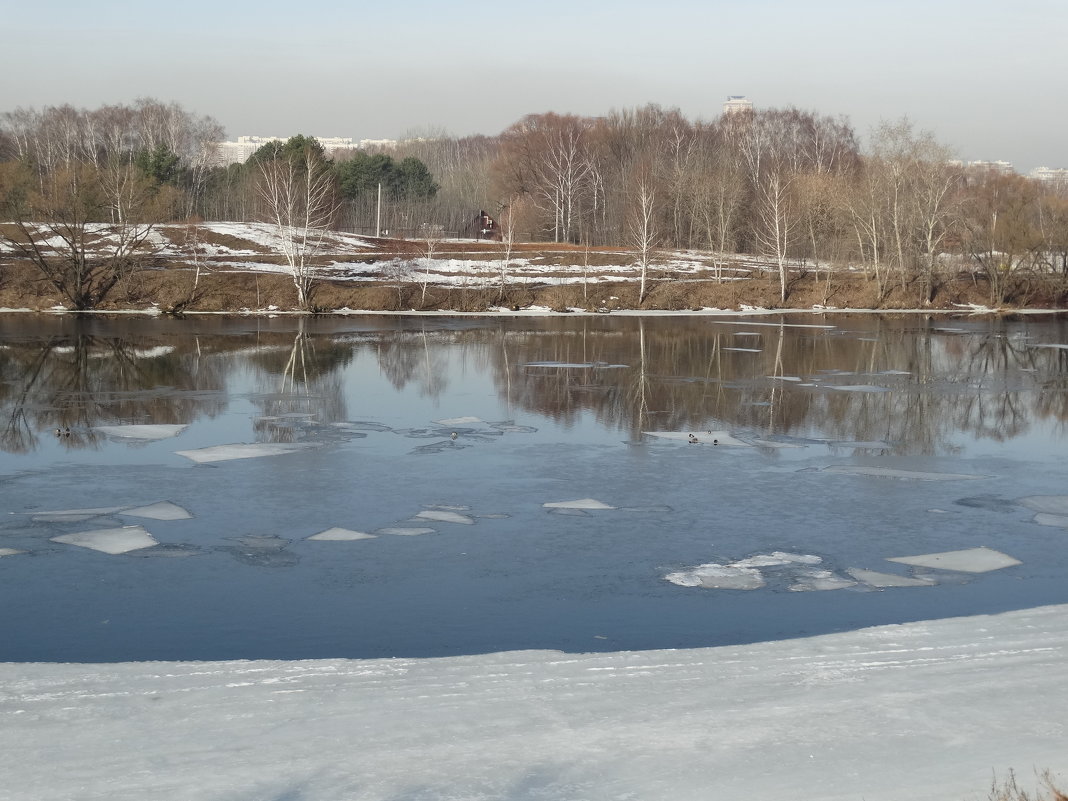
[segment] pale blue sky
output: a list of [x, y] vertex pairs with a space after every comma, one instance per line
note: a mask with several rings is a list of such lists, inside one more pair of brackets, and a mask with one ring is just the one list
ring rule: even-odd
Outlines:
[[909, 116], [918, 128], [929, 129], [965, 159], [1010, 160], [1023, 172], [1037, 166], [1068, 167], [1068, 59], [1062, 42], [1068, 27], [1066, 0], [968, 1], [758, 0], [739, 2], [664, 0], [655, 3], [542, 0], [524, 4], [400, 0], [370, 3], [229, 3], [192, 0], [182, 3], [44, 0], [5, 10], [0, 65], [0, 110], [65, 103], [88, 107], [149, 96], [217, 117], [231, 138], [241, 134], [395, 137], [417, 130], [496, 134], [526, 113], [550, 111], [595, 115], [652, 102], [681, 109], [689, 118], [715, 118], [727, 94], [746, 94], [758, 107], [793, 106], [848, 117], [862, 137], [880, 121]]

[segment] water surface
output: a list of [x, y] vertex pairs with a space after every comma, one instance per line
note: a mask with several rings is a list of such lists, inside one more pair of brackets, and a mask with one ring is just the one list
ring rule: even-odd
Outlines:
[[[5, 611], [0, 661], [25, 661], [432, 656], [532, 648], [584, 651], [703, 646], [807, 635], [877, 624], [1068, 602], [1068, 531], [1055, 514], [1068, 492], [1068, 324], [1063, 320], [791, 315], [783, 318], [640, 318], [611, 316], [498, 319], [408, 317], [117, 319], [0, 317], [0, 509], [0, 570], [0, 601]], [[747, 590], [681, 585], [665, 579], [710, 563], [722, 565], [780, 551], [808, 560], [758, 568], [763, 587]], [[1021, 563], [984, 573], [907, 566], [887, 559], [976, 548], [992, 549]], [[160, 544], [116, 554], [72, 544], [70, 535], [130, 537], [132, 525]], [[879, 588], [852, 578], [856, 569], [925, 580], [926, 586]], [[273, 455], [207, 461], [239, 453], [238, 445], [271, 446]], [[331, 529], [376, 535], [358, 539], [308, 539]], [[548, 507], [587, 498], [611, 508]]]

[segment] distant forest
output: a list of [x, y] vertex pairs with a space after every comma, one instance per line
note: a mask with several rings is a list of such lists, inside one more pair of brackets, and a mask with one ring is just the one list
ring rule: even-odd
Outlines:
[[[148, 98], [133, 103], [90, 110], [68, 106], [16, 110], [0, 114], [0, 236], [27, 259], [35, 260], [34, 225], [48, 224], [51, 237], [76, 239], [89, 223], [105, 223], [130, 232], [112, 267], [134, 262], [144, 229], [153, 223], [195, 220], [269, 221], [311, 232], [331, 229], [417, 238], [434, 235], [471, 237], [479, 209], [496, 218], [496, 235], [511, 241], [545, 241], [628, 248], [644, 259], [652, 249], [696, 249], [717, 254], [752, 253], [779, 265], [785, 299], [787, 264], [854, 266], [882, 288], [906, 288], [919, 299], [929, 300], [948, 276], [966, 272], [987, 283], [992, 305], [1012, 298], [1023, 282], [1068, 280], [1068, 193], [1013, 173], [963, 167], [934, 135], [903, 120], [880, 124], [864, 150], [848, 120], [794, 108], [750, 110], [726, 114], [711, 122], [689, 121], [679, 111], [652, 105], [591, 118], [549, 113], [528, 115], [496, 136], [428, 136], [400, 142], [393, 148], [328, 157], [316, 140], [302, 136], [264, 146], [244, 164], [213, 166], [213, 145], [225, 136], [215, 119]], [[94, 281], [76, 277], [66, 293], [80, 309], [94, 305]], [[303, 269], [303, 250], [289, 262], [295, 271]]]

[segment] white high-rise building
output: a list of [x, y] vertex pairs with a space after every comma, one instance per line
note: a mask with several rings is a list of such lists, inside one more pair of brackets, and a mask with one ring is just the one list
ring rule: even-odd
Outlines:
[[744, 96], [738, 95], [728, 96], [727, 100], [723, 105], [723, 115], [729, 115], [737, 113], [750, 112], [753, 110], [753, 103]]
[[[244, 162], [262, 146], [271, 142], [286, 141], [286, 138], [274, 136], [239, 136], [236, 141], [231, 141], [216, 143], [215, 156], [212, 165], [221, 166]], [[339, 151], [359, 149], [359, 145], [351, 138], [341, 137], [313, 137], [318, 141], [328, 156], [333, 156]]]

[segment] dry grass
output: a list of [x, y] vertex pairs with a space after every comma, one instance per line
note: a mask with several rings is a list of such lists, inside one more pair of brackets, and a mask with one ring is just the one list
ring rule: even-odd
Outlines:
[[1019, 787], [1015, 773], [1010, 769], [1007, 777], [1003, 780], [999, 781], [996, 774], [992, 780], [988, 801], [1068, 801], [1068, 794], [1061, 790], [1055, 785], [1051, 772], [1047, 770], [1038, 776], [1038, 789], [1032, 794]]

